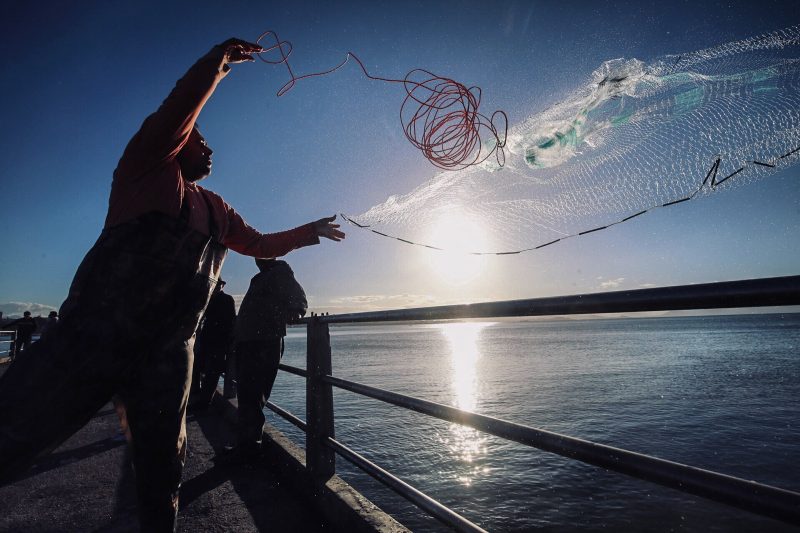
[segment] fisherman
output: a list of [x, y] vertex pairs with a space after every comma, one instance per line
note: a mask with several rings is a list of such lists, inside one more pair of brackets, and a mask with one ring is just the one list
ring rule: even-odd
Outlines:
[[175, 530], [179, 489], [186, 450], [185, 414], [192, 369], [195, 330], [217, 282], [227, 249], [255, 257], [275, 257], [318, 242], [320, 236], [336, 241], [345, 238], [333, 216], [276, 234], [261, 234], [248, 225], [220, 196], [196, 185], [211, 172], [211, 150], [195, 125], [197, 117], [219, 82], [229, 73], [232, 64], [252, 60], [262, 47], [236, 38], [215, 46], [188, 70], [156, 112], [149, 116], [127, 146], [114, 173], [104, 230], [78, 269], [54, 330], [29, 349], [30, 355], [13, 364], [0, 379], [0, 483], [9, 482], [41, 454], [53, 449], [80, 428], [116, 393], [124, 406], [132, 437], [132, 454], [136, 477], [141, 530], [148, 531], [171, 531]]
[[260, 272], [252, 278], [239, 310], [235, 330], [235, 349], [238, 372], [238, 442], [234, 448], [227, 450], [224, 461], [237, 462], [248, 462], [258, 459], [261, 448], [263, 428], [265, 420], [263, 410], [271, 393], [283, 352], [287, 323], [304, 315], [307, 309], [306, 295], [294, 276], [292, 269], [284, 260], [254, 259]]

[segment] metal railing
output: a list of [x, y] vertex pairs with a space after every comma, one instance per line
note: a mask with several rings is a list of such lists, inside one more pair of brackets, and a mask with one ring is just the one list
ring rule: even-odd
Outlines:
[[0, 330], [0, 358], [4, 358], [6, 357], [13, 358], [11, 351], [15, 344], [16, 330]]
[[325, 481], [335, 473], [335, 455], [338, 454], [439, 520], [459, 531], [484, 531], [480, 527], [412, 487], [335, 439], [332, 387], [335, 387], [447, 421], [471, 427], [486, 433], [566, 457], [800, 526], [800, 493], [734, 477], [638, 453], [519, 424], [338, 378], [331, 375], [330, 323], [343, 323], [510, 317], [630, 312], [800, 305], [800, 276], [783, 277], [533, 299], [310, 317], [299, 322], [307, 324], [307, 370], [281, 364], [279, 369], [306, 378], [306, 423], [269, 401], [268, 407], [306, 433], [306, 468], [317, 480]]

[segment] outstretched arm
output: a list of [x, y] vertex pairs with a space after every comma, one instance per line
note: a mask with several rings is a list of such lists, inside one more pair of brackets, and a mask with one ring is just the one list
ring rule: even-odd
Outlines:
[[269, 234], [262, 234], [247, 224], [236, 211], [215, 195], [208, 195], [218, 201], [226, 211], [227, 226], [223, 231], [222, 242], [225, 246], [241, 254], [254, 257], [269, 258], [280, 257], [295, 249], [319, 243], [319, 238], [323, 237], [338, 242], [345, 238], [345, 234], [339, 230], [339, 224], [333, 223], [337, 216], [323, 218], [288, 231]]

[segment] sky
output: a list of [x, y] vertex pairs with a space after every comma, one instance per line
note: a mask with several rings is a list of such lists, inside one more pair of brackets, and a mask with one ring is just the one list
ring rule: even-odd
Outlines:
[[[341, 61], [347, 51], [355, 51], [374, 75], [400, 78], [418, 66], [482, 88], [486, 108], [505, 110], [512, 125], [543, 109], [580, 85], [605, 60], [622, 57], [644, 60], [714, 46], [800, 23], [800, 9], [792, 1], [584, 2], [463, 1], [343, 2], [172, 2], [112, 1], [95, 2], [4, 2], [0, 88], [0, 227], [4, 239], [0, 259], [0, 311], [12, 316], [28, 309], [44, 315], [63, 301], [78, 264], [100, 234], [106, 213], [112, 173], [128, 140], [194, 61], [214, 45], [232, 36], [252, 40], [270, 28], [293, 43], [292, 66], [298, 73], [324, 70]], [[800, 164], [750, 184], [639, 217], [635, 222], [523, 255], [487, 258], [470, 270], [433, 252], [385, 239], [344, 224], [348, 239], [295, 251], [285, 257], [308, 294], [311, 311], [330, 313], [525, 298], [800, 274], [797, 232], [800, 227]], [[398, 87], [367, 80], [351, 65], [328, 77], [305, 80], [280, 99], [274, 94], [286, 81], [284, 68], [255, 63], [233, 66], [199, 117], [202, 132], [215, 152], [213, 173], [201, 185], [222, 195], [251, 225], [266, 233], [288, 229], [333, 213], [359, 214], [394, 194], [405, 194], [438, 172], [405, 140], [398, 116], [403, 93]], [[252, 259], [230, 253], [223, 269], [227, 293], [242, 296], [256, 270]]]

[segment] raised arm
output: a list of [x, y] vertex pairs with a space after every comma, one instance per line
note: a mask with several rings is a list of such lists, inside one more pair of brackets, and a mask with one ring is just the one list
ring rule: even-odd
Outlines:
[[129, 169], [129, 175], [139, 174], [132, 167], [140, 167], [142, 172], [161, 162], [174, 158], [185, 144], [201, 110], [214, 91], [217, 85], [230, 69], [230, 64], [254, 60], [252, 54], [262, 50], [261, 46], [238, 39], [232, 38], [214, 47], [194, 64], [178, 82], [156, 112], [147, 117], [140, 129], [130, 142], [120, 163]]

